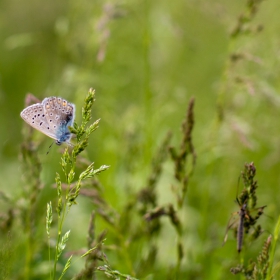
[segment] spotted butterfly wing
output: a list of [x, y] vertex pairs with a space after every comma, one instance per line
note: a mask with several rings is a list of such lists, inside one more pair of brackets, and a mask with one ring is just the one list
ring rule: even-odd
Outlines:
[[24, 109], [20, 114], [24, 121], [36, 129], [40, 131], [46, 135], [56, 140], [56, 142], [59, 146], [62, 142], [68, 142], [70, 145], [70, 140], [72, 135], [69, 130], [67, 126], [72, 126], [74, 120], [75, 106], [63, 99], [58, 97], [50, 97], [44, 99], [42, 103], [33, 104]]
[[55, 131], [50, 128], [46, 116], [45, 116], [43, 107], [41, 103], [37, 103], [30, 106], [29, 106], [22, 111], [20, 115], [24, 121], [36, 129], [40, 131], [46, 135], [56, 140], [56, 138]]
[[70, 103], [64, 99], [57, 97], [50, 97], [44, 99], [42, 103], [46, 117], [48, 121], [50, 128], [55, 131], [56, 137], [56, 144], [60, 144], [63, 142], [69, 142], [72, 135], [68, 128], [68, 127], [73, 125], [75, 112], [75, 108], [74, 104]]

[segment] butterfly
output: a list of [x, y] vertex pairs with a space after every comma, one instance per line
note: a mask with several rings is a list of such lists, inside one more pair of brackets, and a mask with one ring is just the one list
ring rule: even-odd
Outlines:
[[22, 111], [20, 115], [24, 121], [39, 131], [50, 137], [54, 139], [56, 144], [60, 145], [65, 142], [71, 145], [70, 141], [72, 136], [72, 134], [68, 127], [73, 125], [74, 120], [75, 116], [75, 105], [71, 103], [66, 100], [59, 97], [49, 97], [44, 99], [41, 103], [34, 104], [29, 106]]

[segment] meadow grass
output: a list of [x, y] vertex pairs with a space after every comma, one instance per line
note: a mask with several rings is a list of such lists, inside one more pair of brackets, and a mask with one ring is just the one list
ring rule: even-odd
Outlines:
[[[168, 216], [170, 225], [174, 228], [176, 243], [176, 259], [174, 267], [170, 267], [168, 274], [171, 279], [180, 279], [186, 272], [182, 265], [187, 250], [184, 240], [184, 222], [182, 213], [190, 179], [195, 169], [196, 153], [192, 138], [192, 132], [195, 125], [194, 106], [194, 98], [190, 100], [185, 119], [182, 123], [182, 139], [178, 148], [170, 145], [172, 133], [168, 132], [152, 162], [150, 174], [144, 187], [130, 196], [129, 202], [123, 206], [125, 210], [118, 215], [112, 215], [110, 207], [100, 196], [97, 210], [92, 213], [89, 226], [87, 250], [83, 253], [83, 249], [72, 252], [68, 258], [63, 261], [62, 255], [69, 240], [70, 230], [64, 230], [64, 221], [70, 214], [72, 207], [79, 207], [76, 202], [79, 194], [91, 198], [91, 189], [82, 189], [83, 180], [92, 179], [96, 180], [95, 176], [109, 168], [109, 166], [103, 165], [95, 170], [93, 162], [77, 175], [76, 170], [77, 161], [85, 161], [80, 154], [88, 147], [89, 137], [98, 127], [100, 119], [89, 125], [88, 124], [91, 119], [91, 108], [95, 99], [95, 91], [90, 89], [82, 109], [82, 122], [80, 126], [75, 123], [70, 129], [75, 136], [76, 142], [70, 152], [68, 146], [64, 148], [60, 163], [65, 183], [62, 183], [61, 176], [56, 172], [56, 180], [57, 197], [54, 202], [47, 203], [46, 226], [46, 231], [49, 242], [48, 249], [50, 279], [63, 279], [70, 267], [74, 257], [80, 254], [80, 258], [85, 258], [85, 268], [75, 275], [73, 279], [90, 279], [95, 278], [97, 272], [104, 273], [107, 277], [115, 279], [137, 279], [134, 277], [152, 273], [157, 264], [156, 257], [158, 249], [155, 242], [159, 237], [162, 231], [162, 219]], [[246, 279], [273, 279], [274, 272], [272, 264], [279, 230], [275, 229], [272, 256], [269, 255], [272, 236], [268, 236], [259, 255], [255, 261], [251, 258], [246, 260], [244, 252], [264, 232], [258, 222], [266, 206], [257, 207], [257, 192], [258, 184], [255, 179], [256, 171], [255, 163], [246, 164], [240, 176], [243, 188], [236, 199], [240, 207], [238, 219], [233, 222], [229, 221], [227, 230], [236, 229], [236, 237], [240, 263], [236, 266], [229, 269], [234, 274], [243, 274]], [[40, 163], [33, 164], [37, 158], [30, 148], [31, 141], [30, 134], [22, 147], [23, 163], [30, 171], [27, 176], [33, 177], [34, 185], [28, 185], [34, 193], [33, 199], [29, 200], [29, 212], [26, 216], [27, 232], [27, 247], [24, 277], [28, 279], [32, 278], [32, 260], [35, 253], [33, 245], [34, 241], [32, 236], [35, 229], [35, 225], [32, 215], [35, 200], [39, 190], [36, 187], [39, 181], [34, 179], [34, 175], [38, 177], [40, 170]], [[114, 251], [119, 251], [127, 265], [131, 275], [122, 273], [112, 268], [106, 254], [106, 231], [96, 236], [95, 227], [96, 212], [102, 215], [101, 216], [112, 228], [117, 241]], [[163, 174], [163, 165], [169, 156], [173, 163], [174, 179], [177, 183], [172, 186], [172, 192], [175, 199], [173, 203], [159, 204], [157, 188], [160, 178]], [[148, 249], [148, 258], [138, 259], [139, 264], [136, 271], [132, 262], [128, 248], [124, 238], [129, 238], [129, 243], [133, 244], [140, 243]], [[88, 183], [93, 189], [97, 182], [92, 181]], [[101, 195], [96, 188], [95, 198]], [[51, 235], [56, 231], [56, 239]], [[54, 212], [52, 205], [56, 205]], [[61, 263], [65, 265], [58, 268]], [[255, 209], [257, 214], [252, 214]]]
[[[279, 233], [279, 114], [278, 11], [280, 7], [277, 0], [219, 1], [105, 1], [51, 1], [38, 6], [30, 0], [24, 4], [18, 0], [3, 0], [2, 20], [0, 36], [2, 40], [0, 112], [1, 137], [0, 186], [1, 211], [0, 276], [4, 279], [142, 279], [276, 279], [279, 275], [279, 252], [277, 244]], [[21, 122], [18, 114], [24, 107], [21, 101], [29, 90], [42, 99], [49, 96], [60, 96], [76, 104], [76, 119], [71, 131], [75, 136], [72, 147], [54, 145], [47, 156], [47, 138]], [[227, 230], [227, 242], [222, 245]]]

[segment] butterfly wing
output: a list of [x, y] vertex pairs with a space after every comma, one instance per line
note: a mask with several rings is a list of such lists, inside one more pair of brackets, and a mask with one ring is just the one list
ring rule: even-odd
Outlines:
[[72, 135], [67, 127], [73, 125], [75, 114], [75, 108], [74, 104], [70, 103], [64, 99], [57, 97], [50, 97], [46, 98], [42, 101], [43, 109], [51, 129], [55, 131], [56, 138], [58, 143], [65, 142], [69, 142]]
[[43, 106], [41, 103], [37, 103], [30, 106], [29, 106], [22, 111], [20, 115], [24, 121], [36, 129], [48, 136], [56, 140], [56, 135], [55, 131], [52, 126], [49, 125], [48, 120], [45, 115]]

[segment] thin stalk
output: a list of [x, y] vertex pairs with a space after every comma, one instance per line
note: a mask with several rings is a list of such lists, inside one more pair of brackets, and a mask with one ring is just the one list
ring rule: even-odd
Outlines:
[[30, 271], [32, 255], [33, 239], [32, 234], [32, 230], [31, 219], [32, 221], [31, 214], [31, 202], [28, 209], [27, 221], [26, 224], [27, 224], [27, 228], [26, 230], [28, 238], [27, 243], [26, 257], [25, 268], [25, 273], [24, 275], [26, 280], [30, 279]]
[[144, 98], [146, 126], [145, 129], [146, 136], [145, 155], [145, 160], [149, 160], [151, 157], [151, 150], [153, 141], [152, 136], [152, 100], [151, 79], [151, 75], [150, 52], [150, 46], [151, 40], [149, 19], [150, 1], [146, 0], [144, 2], [144, 21], [143, 44], [143, 50], [144, 72]]
[[[48, 242], [49, 244], [48, 249], [49, 263], [51, 259], [50, 241], [50, 238], [49, 238]], [[53, 277], [51, 269], [50, 270], [50, 279], [54, 278]]]
[[268, 273], [266, 279], [267, 280], [268, 280], [272, 279], [273, 275], [272, 276], [272, 271], [274, 260], [275, 253], [276, 249], [276, 245], [279, 237], [280, 225], [280, 217], [279, 215], [275, 228], [273, 236], [272, 246], [271, 251], [269, 262], [269, 266]]
[[28, 234], [29, 232], [28, 236], [27, 245], [26, 256], [25, 267], [25, 271], [24, 275], [26, 280], [30, 279], [30, 272], [31, 256], [31, 242], [30, 238], [31, 239], [30, 235], [31, 235], [29, 222], [28, 224]]
[[[69, 183], [67, 189], [66, 194], [66, 198], [63, 207], [63, 209], [61, 217], [58, 219], [60, 220], [59, 223], [58, 233], [56, 245], [55, 259], [53, 273], [53, 280], [55, 280], [56, 273], [56, 269], [58, 257], [58, 246], [61, 240], [62, 233], [62, 229], [66, 214], [66, 208], [68, 208], [68, 203], [67, 205], [69, 191], [70, 189], [70, 185]], [[67, 212], [68, 214], [68, 211]]]

